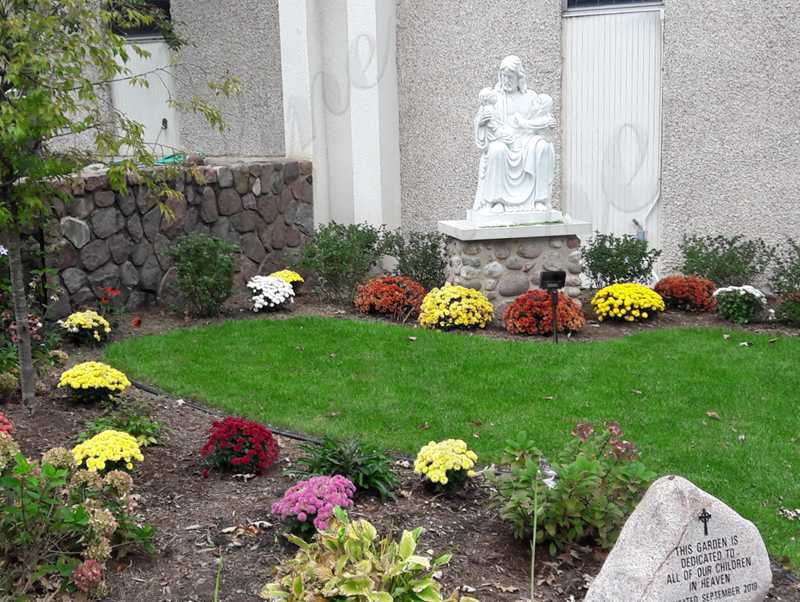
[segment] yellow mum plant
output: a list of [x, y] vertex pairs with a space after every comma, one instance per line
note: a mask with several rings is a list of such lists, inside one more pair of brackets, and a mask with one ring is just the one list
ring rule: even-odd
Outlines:
[[100, 342], [109, 336], [111, 331], [111, 327], [108, 321], [98, 313], [92, 310], [75, 312], [63, 320], [59, 320], [58, 323], [67, 333], [71, 337], [79, 342]]
[[130, 382], [124, 373], [103, 363], [90, 361], [78, 364], [62, 373], [58, 386], [69, 388], [75, 401], [84, 402], [111, 401], [116, 395], [121, 393], [130, 386]]
[[493, 307], [486, 297], [479, 291], [461, 286], [448, 284], [440, 288], [434, 288], [423, 299], [420, 310], [419, 322], [423, 327], [444, 329], [457, 328], [484, 328], [493, 316]]
[[467, 444], [461, 439], [448, 439], [438, 442], [431, 441], [419, 450], [414, 465], [414, 472], [421, 475], [429, 482], [435, 486], [440, 487], [449, 486], [454, 488], [462, 486], [468, 478], [474, 477], [476, 473], [472, 470], [478, 458], [476, 453], [468, 449]]
[[133, 461], [143, 461], [144, 457], [135, 438], [128, 433], [112, 430], [106, 430], [73, 448], [72, 452], [76, 465], [89, 471], [103, 474], [108, 471], [117, 470], [131, 471], [134, 467]]
[[300, 274], [291, 270], [287, 269], [283, 269], [269, 274], [271, 276], [279, 278], [290, 284], [294, 285], [295, 283], [299, 284], [303, 284], [304, 280]]
[[635, 283], [622, 283], [608, 286], [599, 290], [594, 296], [591, 303], [598, 320], [615, 319], [631, 322], [648, 319], [665, 310], [665, 304], [663, 298], [653, 290], [643, 285]]

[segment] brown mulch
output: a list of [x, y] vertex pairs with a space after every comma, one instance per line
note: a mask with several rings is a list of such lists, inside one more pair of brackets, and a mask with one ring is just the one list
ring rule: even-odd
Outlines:
[[[223, 558], [219, 600], [226, 601], [256, 600], [258, 591], [269, 580], [272, 567], [295, 552], [282, 536], [281, 526], [270, 513], [270, 505], [295, 481], [283, 473], [299, 455], [298, 440], [280, 436], [281, 460], [264, 476], [247, 480], [217, 473], [202, 479], [198, 451], [212, 420], [220, 416], [189, 401], [176, 400], [132, 388], [130, 397], [150, 407], [154, 418], [168, 427], [164, 445], [145, 449], [146, 460], [134, 471], [139, 513], [157, 529], [157, 556], [151, 558], [136, 556], [110, 566], [110, 601], [212, 601], [219, 558]], [[509, 526], [498, 519], [489, 502], [489, 490], [479, 477], [465, 492], [449, 497], [434, 496], [422, 488], [406, 459], [399, 458], [394, 466], [402, 481], [397, 501], [383, 504], [371, 498], [359, 498], [350, 515], [369, 519], [382, 534], [422, 526], [425, 530], [419, 547], [423, 554], [454, 553], [442, 576], [443, 590], [449, 592], [459, 588], [483, 601], [516, 602], [528, 598], [530, 551], [513, 538]], [[69, 446], [86, 421], [99, 414], [101, 409], [75, 405], [55, 394], [39, 400], [36, 413], [30, 418], [17, 402], [0, 406], [15, 425], [15, 436], [27, 454], [35, 456], [53, 446]], [[604, 552], [578, 546], [553, 559], [543, 548], [537, 551], [537, 600], [551, 602], [582, 599], [593, 576], [598, 572], [605, 556]], [[585, 332], [570, 339], [577, 341], [608, 338], [665, 326], [731, 326], [707, 315], [668, 312], [657, 321], [643, 325], [589, 324]], [[122, 337], [199, 324], [162, 311], [141, 312], [141, 326], [133, 328], [129, 316], [120, 322], [115, 336]], [[268, 319], [280, 319], [297, 315], [321, 315], [354, 319], [354, 311], [315, 302], [306, 297], [289, 312], [270, 315]], [[773, 568], [774, 585], [770, 600], [800, 600], [800, 582], [776, 564]], [[751, 331], [777, 332], [797, 336], [799, 331], [767, 324], [748, 327]], [[74, 361], [96, 357], [98, 352], [70, 349]], [[243, 305], [231, 304], [229, 316], [251, 317]], [[501, 329], [493, 326], [485, 334], [495, 337], [509, 336]], [[51, 390], [55, 390], [55, 372], [50, 377]]]

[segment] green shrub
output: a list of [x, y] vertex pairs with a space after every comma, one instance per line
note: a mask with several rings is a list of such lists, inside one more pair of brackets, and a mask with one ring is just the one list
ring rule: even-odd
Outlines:
[[722, 235], [714, 236], [693, 236], [684, 236], [680, 249], [684, 259], [681, 270], [684, 274], [700, 276], [712, 280], [718, 287], [739, 286], [752, 283], [754, 279], [766, 269], [774, 254], [775, 248], [767, 245], [762, 239], [748, 240], [740, 235], [728, 237]]
[[185, 309], [193, 316], [206, 317], [218, 315], [225, 300], [231, 295], [233, 283], [235, 246], [223, 240], [201, 233], [194, 233], [178, 239], [170, 251], [170, 255], [174, 258], [177, 269], [177, 283]]
[[306, 454], [297, 461], [298, 468], [293, 471], [297, 475], [306, 477], [340, 475], [346, 477], [356, 486], [357, 490], [378, 495], [383, 500], [394, 499], [393, 490], [399, 482], [386, 455], [372, 447], [362, 444], [356, 439], [338, 440], [326, 437], [320, 445], [308, 444], [301, 446]]
[[777, 295], [787, 295], [791, 293], [800, 293], [800, 244], [792, 239], [788, 239], [785, 247], [782, 248], [776, 253], [774, 258], [775, 264], [773, 273], [769, 281], [772, 288]]
[[[432, 575], [449, 562], [451, 555], [445, 554], [432, 559], [415, 553], [422, 530], [403, 531], [399, 543], [388, 537], [378, 542], [376, 528], [366, 520], [350, 521], [344, 511], [337, 507], [335, 511], [336, 519], [328, 528], [318, 533], [314, 541], [310, 544], [293, 535], [286, 536], [300, 548], [294, 558], [286, 560], [275, 568], [274, 581], [264, 586], [260, 594], [263, 599], [290, 602], [303, 602], [309, 600], [371, 601], [376, 602], [444, 602], [439, 585]], [[446, 602], [478, 602], [473, 599], [452, 594]]]
[[113, 430], [127, 433], [134, 437], [140, 446], [157, 445], [162, 435], [163, 424], [153, 420], [140, 407], [124, 406], [106, 415], [97, 418], [88, 422], [83, 430], [76, 437], [76, 442], [81, 443], [106, 430]]
[[303, 253], [302, 266], [313, 271], [316, 277], [315, 285], [317, 292], [330, 301], [345, 303], [352, 302], [357, 285], [363, 281], [372, 267], [379, 261], [384, 251], [384, 227], [377, 228], [366, 223], [346, 225], [332, 222], [318, 227], [313, 238], [305, 247]]
[[743, 286], [733, 286], [717, 289], [714, 294], [717, 304], [717, 312], [720, 317], [728, 321], [740, 324], [746, 324], [756, 319], [766, 308], [767, 302], [765, 295], [759, 290], [749, 285]]
[[395, 274], [412, 278], [428, 290], [443, 285], [445, 281], [446, 258], [444, 252], [445, 235], [435, 232], [427, 232], [411, 231], [405, 237], [400, 230], [386, 234], [385, 253], [393, 257], [398, 261]]
[[776, 312], [776, 317], [780, 320], [793, 324], [800, 324], [800, 293], [789, 293], [789, 294], [781, 298]]
[[[118, 558], [135, 549], [154, 554], [153, 527], [146, 525], [140, 526], [128, 512], [131, 478], [125, 473], [113, 472], [103, 477], [84, 470], [76, 470], [70, 452], [61, 448], [52, 449], [44, 455], [40, 464], [28, 460], [17, 450], [7, 449], [16, 445], [12, 439], [0, 435], [0, 558], [4, 559], [0, 579], [0, 591], [15, 592], [22, 598], [26, 595], [52, 599], [57, 591], [74, 592], [78, 589], [92, 593], [102, 593], [102, 571], [105, 561], [113, 554]], [[6, 462], [10, 451], [15, 451], [12, 462]], [[85, 570], [88, 566], [93, 569], [88, 575]]]
[[652, 277], [653, 266], [661, 254], [661, 250], [649, 249], [647, 241], [638, 239], [628, 234], [618, 236], [596, 232], [594, 236], [583, 251], [583, 259], [587, 275], [596, 287], [600, 288], [617, 283], [647, 283]]
[[500, 505], [500, 517], [510, 523], [517, 538], [531, 538], [534, 508], [538, 506], [536, 542], [548, 544], [551, 554], [575, 542], [593, 541], [606, 550], [613, 545], [626, 519], [655, 475], [640, 462], [634, 445], [622, 439], [622, 432], [616, 423], [611, 422], [601, 431], [596, 431], [590, 423], [579, 424], [573, 432], [573, 439], [552, 464], [553, 475], [543, 479], [543, 467], [546, 463], [540, 451], [523, 436], [517, 440], [508, 442], [502, 461], [510, 465], [511, 472], [491, 478], [497, 490], [495, 501]]

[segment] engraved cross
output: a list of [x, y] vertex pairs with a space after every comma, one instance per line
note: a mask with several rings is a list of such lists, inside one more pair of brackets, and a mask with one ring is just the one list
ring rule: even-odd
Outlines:
[[704, 525], [704, 535], [708, 537], [708, 523], [712, 516], [707, 512], [704, 507], [701, 513], [698, 518]]

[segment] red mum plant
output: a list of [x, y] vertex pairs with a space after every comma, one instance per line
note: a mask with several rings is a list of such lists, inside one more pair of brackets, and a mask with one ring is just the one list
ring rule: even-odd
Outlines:
[[[543, 290], [530, 290], [517, 297], [506, 309], [503, 316], [504, 325], [507, 331], [513, 334], [544, 335], [548, 336], [553, 334], [551, 301], [549, 293]], [[558, 293], [558, 297], [556, 317], [559, 332], [577, 332], [585, 326], [585, 319], [581, 310], [574, 301], [562, 293]]]
[[655, 285], [654, 290], [661, 295], [668, 306], [689, 311], [713, 312], [716, 307], [716, 301], [713, 295], [716, 286], [712, 281], [698, 276], [688, 276], [676, 275], [663, 278]]
[[273, 464], [278, 456], [278, 446], [270, 430], [258, 423], [237, 417], [227, 417], [221, 421], [215, 421], [209, 431], [208, 439], [200, 451], [206, 467], [202, 475], [207, 477], [209, 468], [228, 470], [241, 473], [261, 474]]
[[404, 320], [416, 317], [419, 313], [421, 304], [426, 294], [424, 287], [413, 279], [403, 276], [386, 276], [373, 279], [358, 287], [354, 303], [359, 310], [364, 313], [375, 313], [389, 315], [399, 320]]
[[9, 419], [0, 411], [0, 433], [5, 433], [9, 435], [13, 432], [13, 426]]

